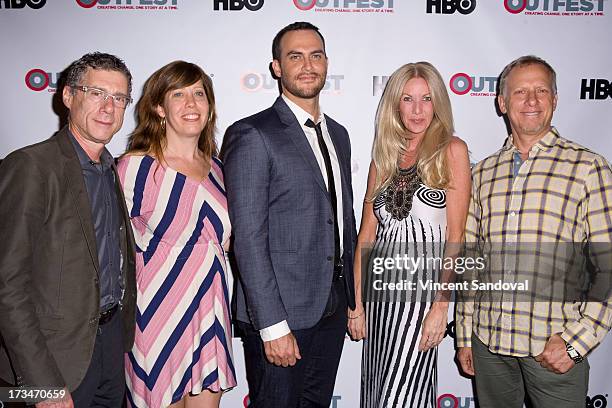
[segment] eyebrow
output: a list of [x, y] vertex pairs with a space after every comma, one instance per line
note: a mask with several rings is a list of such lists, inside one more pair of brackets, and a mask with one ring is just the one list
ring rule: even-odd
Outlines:
[[130, 96], [122, 92], [116, 93], [112, 93], [106, 89], [106, 88], [94, 85], [83, 85], [89, 88], [96, 89], [103, 91], [109, 94], [109, 95], [127, 97]]
[[[294, 50], [289, 50], [286, 55], [302, 55], [306, 54], [305, 52]], [[325, 53], [322, 49], [318, 49], [309, 53], [310, 54], [325, 54]]]

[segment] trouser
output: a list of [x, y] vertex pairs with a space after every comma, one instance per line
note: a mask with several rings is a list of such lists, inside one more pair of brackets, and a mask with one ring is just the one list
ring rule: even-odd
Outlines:
[[270, 363], [266, 358], [260, 334], [249, 323], [238, 322], [238, 327], [242, 334], [249, 391], [250, 408], [265, 408], [280, 407], [284, 408], [329, 407], [333, 393], [334, 385], [347, 327], [347, 303], [344, 285], [344, 279], [340, 278], [333, 283], [327, 305], [320, 321], [313, 328], [291, 331], [296, 339], [302, 358], [293, 367], [280, 367]]
[[90, 364], [84, 378], [77, 388], [72, 393], [75, 408], [118, 408], [122, 406], [125, 392], [123, 333], [121, 312], [119, 309], [109, 322], [98, 327], [94, 349]]
[[520, 357], [506, 356], [490, 352], [487, 346], [480, 341], [477, 336], [472, 335], [472, 347], [477, 397], [480, 408], [522, 408], [526, 393], [529, 400], [534, 408], [580, 408], [585, 407], [589, 376], [589, 365], [586, 358], [564, 374], [557, 374], [543, 367], [532, 357]]

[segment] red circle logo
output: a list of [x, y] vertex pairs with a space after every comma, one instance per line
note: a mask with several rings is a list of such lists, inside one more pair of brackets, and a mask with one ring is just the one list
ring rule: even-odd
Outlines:
[[446, 393], [448, 394], [443, 394], [438, 397], [437, 400], [437, 408], [458, 408], [459, 406], [459, 400], [452, 394], [450, 394]]
[[[473, 85], [471, 77], [465, 73], [457, 73], [451, 77], [449, 84], [451, 89], [454, 93], [459, 95], [463, 95], [467, 93], [471, 90]], [[461, 80], [465, 81], [465, 86], [458, 87], [456, 83]]]
[[520, 13], [526, 8], [527, 4], [527, 0], [518, 0], [519, 5], [517, 6], [513, 5], [513, 0], [504, 0], [504, 6], [507, 11], [513, 14], [517, 14]]
[[48, 87], [49, 82], [49, 78], [48, 74], [44, 71], [40, 69], [32, 69], [26, 73], [25, 78], [25, 82], [27, 87], [32, 90], [37, 91], [41, 91]]
[[293, 0], [295, 6], [299, 9], [303, 11], [311, 10], [316, 4], [316, 0], [305, 0], [307, 1], [301, 0]]
[[77, 4], [82, 7], [85, 8], [91, 8], [95, 6], [97, 4], [98, 0], [76, 0]]

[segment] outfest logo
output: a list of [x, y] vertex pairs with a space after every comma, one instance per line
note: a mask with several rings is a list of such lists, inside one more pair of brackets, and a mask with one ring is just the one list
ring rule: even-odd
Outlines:
[[51, 73], [39, 68], [35, 68], [28, 71], [25, 76], [25, 83], [28, 88], [34, 91], [40, 92], [46, 89], [47, 91], [52, 93], [57, 90], [57, 85], [60, 73]]
[[88, 9], [95, 8], [99, 10], [177, 10], [179, 0], [75, 0], [80, 7]]
[[496, 92], [497, 76], [478, 76], [470, 75], [460, 72], [462, 73], [457, 73], [452, 76], [449, 82], [449, 86], [452, 92], [458, 95], [465, 95], [469, 93], [470, 96], [496, 96]]
[[522, 13], [526, 15], [557, 16], [604, 16], [604, 5], [607, 0], [503, 0], [504, 7], [509, 13], [516, 14]]
[[[453, 75], [450, 80], [449, 83], [450, 90], [455, 94], [459, 95], [482, 96], [496, 96], [497, 76], [476, 76], [461, 72]], [[372, 76], [372, 96], [381, 95], [390, 76]]]
[[449, 393], [438, 395], [436, 404], [437, 408], [469, 408], [475, 406], [475, 401], [474, 397], [465, 396], [463, 397], [459, 396], [459, 397]]
[[394, 13], [394, 0], [293, 0], [295, 7], [302, 11], [328, 12], [333, 13]]
[[[278, 81], [272, 77], [271, 73], [247, 72], [241, 76], [240, 81], [241, 89], [246, 92], [261, 92], [278, 93]], [[329, 94], [340, 94], [342, 91], [342, 83], [344, 79], [344, 75], [338, 74], [328, 74], [322, 92]]]

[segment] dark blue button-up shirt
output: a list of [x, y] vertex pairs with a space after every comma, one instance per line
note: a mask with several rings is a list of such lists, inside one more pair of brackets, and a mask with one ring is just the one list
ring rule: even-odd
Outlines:
[[97, 247], [99, 266], [100, 310], [105, 311], [118, 304], [122, 297], [123, 284], [121, 276], [120, 225], [120, 210], [115, 185], [116, 181], [112, 166], [114, 159], [107, 149], [103, 149], [99, 164], [92, 161], [71, 133], [71, 139], [78, 156], [92, 211], [92, 217]]

